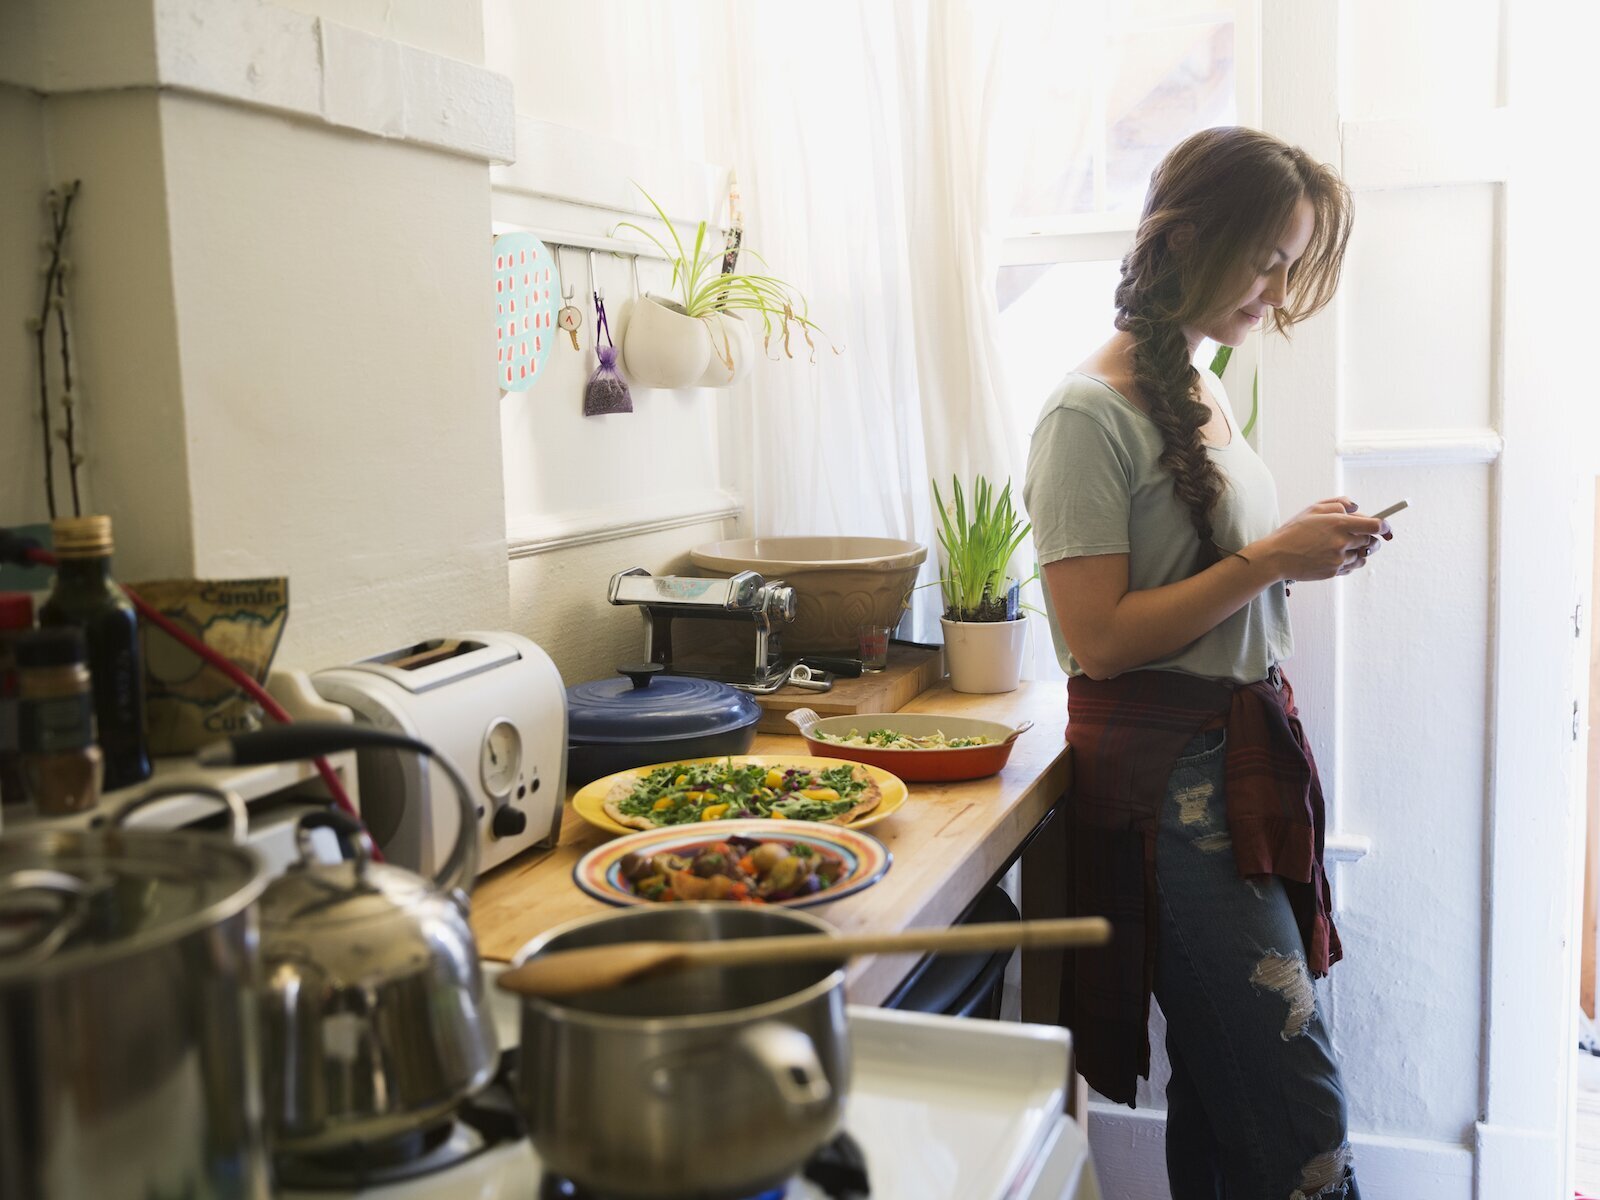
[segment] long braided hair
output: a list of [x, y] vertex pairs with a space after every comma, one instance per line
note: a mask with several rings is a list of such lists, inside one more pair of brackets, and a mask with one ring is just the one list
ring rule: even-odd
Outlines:
[[1207, 452], [1202, 434], [1211, 412], [1203, 402], [1184, 327], [1223, 311], [1242, 294], [1289, 224], [1302, 196], [1312, 203], [1314, 230], [1303, 257], [1291, 268], [1284, 306], [1273, 311], [1269, 323], [1282, 334], [1326, 305], [1335, 292], [1351, 225], [1351, 195], [1332, 169], [1269, 134], [1242, 127], [1218, 127], [1192, 135], [1168, 153], [1153, 174], [1133, 246], [1123, 260], [1115, 299], [1117, 328], [1133, 336], [1133, 380], [1164, 440], [1159, 464], [1174, 480], [1175, 494], [1186, 507], [1208, 562], [1227, 553], [1214, 543], [1212, 514], [1224, 488], [1224, 477]]

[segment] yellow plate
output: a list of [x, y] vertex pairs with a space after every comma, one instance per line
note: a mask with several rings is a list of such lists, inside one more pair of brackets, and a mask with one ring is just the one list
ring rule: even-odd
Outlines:
[[588, 823], [608, 832], [623, 834], [638, 832], [613, 820], [604, 811], [605, 799], [619, 781], [638, 779], [659, 767], [678, 762], [689, 764], [731, 761], [738, 765], [757, 765], [782, 768], [802, 768], [819, 771], [839, 766], [863, 766], [880, 789], [881, 797], [877, 807], [848, 823], [848, 828], [863, 828], [886, 818], [900, 808], [907, 798], [908, 790], [905, 783], [896, 776], [878, 767], [834, 758], [797, 755], [738, 755], [676, 760], [634, 768], [597, 779], [583, 786], [573, 797], [573, 810]]

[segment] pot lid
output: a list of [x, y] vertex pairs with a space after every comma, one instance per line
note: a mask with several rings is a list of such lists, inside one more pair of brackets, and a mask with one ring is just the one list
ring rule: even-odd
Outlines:
[[0, 837], [0, 981], [62, 972], [141, 953], [228, 920], [254, 901], [265, 887], [266, 871], [254, 850], [229, 843], [215, 835], [133, 829], [24, 831]]
[[420, 921], [434, 891], [429, 881], [405, 869], [379, 863], [352, 861], [330, 863], [296, 864], [268, 884], [260, 906], [263, 933], [275, 933], [290, 929], [298, 933], [355, 922], [396, 917]]
[[582, 744], [602, 744], [664, 741], [728, 732], [746, 727], [760, 719], [761, 708], [752, 696], [723, 682], [665, 674], [662, 664], [646, 663], [619, 667], [617, 677], [587, 682], [567, 689], [570, 741]]

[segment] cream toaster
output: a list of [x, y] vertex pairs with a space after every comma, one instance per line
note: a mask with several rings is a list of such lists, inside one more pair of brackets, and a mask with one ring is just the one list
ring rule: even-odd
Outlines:
[[[553, 846], [558, 840], [565, 786], [567, 720], [564, 683], [549, 656], [531, 640], [510, 632], [470, 632], [424, 641], [345, 666], [313, 673], [310, 683], [323, 698], [350, 707], [356, 720], [422, 740], [449, 758], [472, 786], [478, 814], [479, 872], [490, 868], [533, 846]], [[374, 748], [357, 753], [361, 816], [386, 859], [430, 877], [453, 846], [459, 822], [458, 805], [443, 771], [415, 754]]]

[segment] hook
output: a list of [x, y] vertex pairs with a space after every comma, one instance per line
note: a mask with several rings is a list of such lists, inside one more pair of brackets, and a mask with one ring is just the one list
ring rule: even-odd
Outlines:
[[554, 243], [554, 257], [559, 289], [564, 301], [569, 304], [575, 293], [575, 286], [568, 284], [565, 275], [562, 254], [563, 247], [558, 243]]
[[597, 303], [604, 300], [604, 289], [600, 287], [594, 261], [594, 251], [590, 248], [588, 255], [591, 289]]

